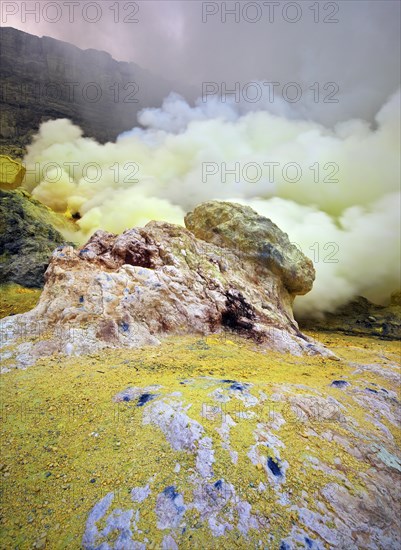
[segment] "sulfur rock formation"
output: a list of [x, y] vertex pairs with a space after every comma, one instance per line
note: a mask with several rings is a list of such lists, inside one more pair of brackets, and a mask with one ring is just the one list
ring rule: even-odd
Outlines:
[[5, 155], [0, 155], [0, 189], [10, 190], [11, 189], [15, 189], [22, 185], [22, 184], [26, 171], [25, 167], [20, 163]]
[[[327, 350], [301, 333], [292, 313], [292, 304], [296, 294], [306, 294], [311, 288], [315, 277], [312, 262], [290, 243], [288, 237], [269, 220], [255, 213], [251, 208], [235, 204], [211, 201], [199, 206], [185, 218], [186, 228], [162, 222], [150, 222], [145, 227], [128, 230], [118, 236], [102, 231], [96, 232], [84, 247], [78, 250], [68, 247], [56, 249], [45, 275], [46, 283], [38, 306], [30, 312], [5, 319], [2, 323], [6, 346], [14, 344], [18, 365], [31, 364], [37, 357], [58, 352], [72, 354], [90, 353], [106, 347], [134, 347], [158, 343], [161, 337], [171, 334], [210, 334], [227, 328], [248, 336], [266, 347], [296, 354], [306, 353], [331, 355]], [[10, 350], [10, 366], [14, 366], [13, 355]], [[25, 338], [21, 344], [21, 331]]]

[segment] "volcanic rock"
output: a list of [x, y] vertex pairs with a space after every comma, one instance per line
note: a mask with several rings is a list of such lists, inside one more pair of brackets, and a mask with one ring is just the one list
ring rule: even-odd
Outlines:
[[98, 230], [81, 249], [75, 250], [72, 246], [62, 247], [55, 251], [45, 275], [46, 284], [37, 307], [30, 312], [2, 320], [8, 344], [18, 339], [20, 324], [29, 330], [39, 326], [36, 336], [43, 332], [49, 336], [39, 342], [25, 340], [18, 354], [20, 363], [31, 362], [38, 356], [59, 352], [70, 354], [90, 353], [106, 347], [133, 347], [159, 343], [159, 338], [171, 334], [207, 334], [229, 329], [249, 337], [264, 346], [284, 352], [332, 355], [329, 351], [300, 332], [292, 312], [292, 304], [296, 294], [304, 294], [311, 288], [314, 276], [313, 264], [289, 241], [287, 236], [269, 220], [258, 215], [249, 207], [213, 201], [198, 206], [185, 220], [188, 229], [167, 223], [152, 221], [143, 228], [130, 229], [118, 236]]
[[362, 296], [356, 298], [333, 313], [326, 313], [324, 317], [320, 319], [301, 319], [299, 321], [303, 329], [342, 333], [353, 335], [366, 336], [371, 336], [386, 340], [401, 340], [401, 292], [394, 292], [391, 296], [389, 305], [386, 306], [374, 304]]
[[13, 282], [29, 288], [41, 288], [44, 283], [44, 275], [50, 260], [53, 250], [66, 242], [60, 230], [70, 229], [73, 234], [73, 226], [63, 217], [54, 213], [48, 208], [30, 196], [28, 192], [22, 189], [17, 189], [10, 191], [0, 191], [0, 283]]
[[186, 227], [198, 238], [216, 245], [222, 248], [235, 249], [238, 255], [247, 257], [280, 277], [287, 290], [293, 295], [297, 294], [304, 295], [312, 289], [315, 273], [312, 262], [301, 253], [296, 246], [290, 244], [288, 236], [284, 233], [270, 220], [258, 214], [249, 207], [233, 204], [227, 209], [227, 203], [211, 201], [203, 204], [187, 215], [185, 219]]

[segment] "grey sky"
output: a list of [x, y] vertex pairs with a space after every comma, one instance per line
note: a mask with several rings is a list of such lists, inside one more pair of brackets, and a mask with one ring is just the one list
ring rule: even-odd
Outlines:
[[[204, 81], [226, 82], [229, 90], [239, 81], [241, 87], [254, 80], [280, 82], [277, 92], [282, 94], [282, 86], [289, 82], [298, 82], [305, 90], [318, 81], [321, 95], [317, 103], [312, 89], [295, 108], [303, 115], [331, 123], [357, 116], [370, 119], [389, 95], [398, 88], [400, 77], [400, 2], [391, 0], [378, 1], [354, 0], [332, 2], [301, 0], [297, 2], [218, 2], [151, 0], [134, 2], [118, 1], [81, 1], [79, 5], [63, 0], [42, 2], [3, 2], [2, 25], [15, 27], [33, 34], [50, 36], [73, 43], [82, 48], [105, 49], [118, 60], [133, 61], [145, 68], [172, 81], [191, 84], [200, 95]], [[321, 105], [322, 99], [333, 88], [322, 89], [328, 81], [338, 84], [338, 103]], [[27, 13], [23, 13], [24, 3], [28, 11], [36, 8], [37, 15]], [[74, 23], [68, 22], [74, 9]], [[224, 14], [224, 5], [233, 12]], [[124, 20], [137, 19], [138, 23]]]

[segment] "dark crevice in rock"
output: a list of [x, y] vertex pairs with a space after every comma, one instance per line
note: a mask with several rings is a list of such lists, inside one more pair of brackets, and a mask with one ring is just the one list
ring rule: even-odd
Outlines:
[[173, 501], [180, 495], [175, 491], [175, 486], [168, 486], [163, 490], [163, 494], [169, 498]]
[[131, 249], [127, 250], [124, 259], [124, 263], [126, 264], [148, 268], [154, 268], [151, 256], [150, 251], [145, 248], [141, 248], [137, 247], [136, 249]]
[[350, 384], [347, 381], [343, 380], [334, 380], [330, 385], [334, 387], [341, 388], [348, 386]]
[[253, 322], [256, 317], [252, 307], [248, 304], [243, 296], [240, 292], [233, 289], [231, 289], [226, 292], [226, 309], [222, 315], [222, 325], [235, 330], [251, 330], [255, 324]]
[[145, 393], [143, 394], [142, 394], [138, 400], [137, 405], [139, 407], [141, 407], [150, 401], [156, 398], [156, 394]]
[[242, 392], [247, 386], [238, 382], [234, 382], [234, 383], [230, 385], [230, 389], [233, 390], [241, 391]]
[[268, 457], [267, 464], [270, 470], [273, 474], [274, 476], [278, 477], [282, 477], [282, 473], [278, 461], [270, 457]]
[[214, 483], [214, 487], [220, 490], [222, 487], [222, 480], [220, 479]]

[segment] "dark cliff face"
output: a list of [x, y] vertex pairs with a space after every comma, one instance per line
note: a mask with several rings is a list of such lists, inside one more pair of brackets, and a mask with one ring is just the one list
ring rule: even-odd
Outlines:
[[[0, 146], [26, 146], [42, 121], [66, 117], [81, 126], [87, 136], [94, 137], [100, 142], [113, 141], [118, 134], [137, 125], [137, 112], [145, 107], [160, 106], [163, 98], [173, 90], [172, 84], [142, 69], [133, 63], [117, 62], [106, 52], [94, 50], [82, 50], [70, 44], [47, 37], [39, 37], [11, 28], [1, 28], [0, 33], [0, 95], [1, 113]], [[185, 90], [174, 87], [176, 91], [187, 95]]]

